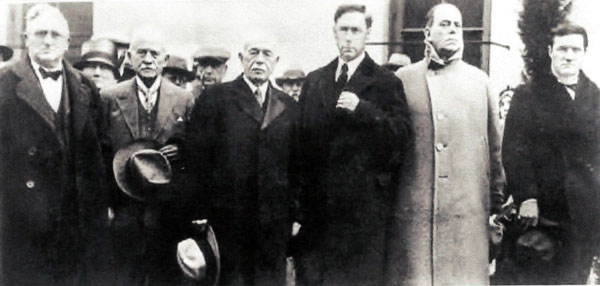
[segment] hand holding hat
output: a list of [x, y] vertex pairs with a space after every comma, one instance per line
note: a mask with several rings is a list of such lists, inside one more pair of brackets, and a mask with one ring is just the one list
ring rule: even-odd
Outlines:
[[187, 277], [197, 280], [199, 280], [206, 276], [206, 260], [200, 248], [194, 239], [189, 238], [178, 243], [177, 250], [177, 260], [182, 270]]

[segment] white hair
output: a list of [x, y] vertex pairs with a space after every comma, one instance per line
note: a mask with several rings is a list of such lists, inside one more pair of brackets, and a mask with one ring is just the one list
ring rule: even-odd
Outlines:
[[46, 3], [40, 3], [42, 4], [37, 4], [31, 7], [27, 12], [25, 17], [26, 25], [26, 31], [28, 31], [30, 22], [41, 16], [46, 15], [52, 16], [54, 17], [63, 23], [66, 29], [67, 35], [65, 36], [69, 37], [70, 32], [68, 22], [62, 13], [59, 9]]
[[165, 38], [164, 34], [160, 28], [149, 26], [141, 26], [133, 31], [131, 35], [130, 46], [130, 50], [134, 49], [138, 43], [143, 42], [150, 42], [154, 43], [159, 44], [162, 52], [166, 54], [165, 42]]

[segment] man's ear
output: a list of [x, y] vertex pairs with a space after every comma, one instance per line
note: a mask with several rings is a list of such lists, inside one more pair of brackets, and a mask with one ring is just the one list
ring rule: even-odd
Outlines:
[[239, 54], [238, 52], [238, 56], [240, 60], [240, 62], [243, 62], [243, 54], [240, 52]]
[[430, 35], [430, 31], [429, 27], [425, 27], [423, 31], [425, 39], [427, 40], [428, 39]]

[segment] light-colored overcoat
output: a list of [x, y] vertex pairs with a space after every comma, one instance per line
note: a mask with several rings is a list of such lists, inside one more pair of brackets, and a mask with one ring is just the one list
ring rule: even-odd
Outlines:
[[403, 167], [403, 175], [397, 195], [394, 216], [389, 244], [387, 283], [395, 285], [489, 284], [488, 273], [488, 249], [487, 222], [490, 211], [490, 194], [493, 202], [501, 202], [504, 177], [500, 154], [501, 136], [498, 125], [498, 106], [497, 95], [490, 91], [487, 77], [482, 71], [459, 60], [435, 71], [428, 69], [428, 61], [424, 60], [399, 70], [396, 74], [403, 82], [412, 119], [412, 125], [415, 141]]

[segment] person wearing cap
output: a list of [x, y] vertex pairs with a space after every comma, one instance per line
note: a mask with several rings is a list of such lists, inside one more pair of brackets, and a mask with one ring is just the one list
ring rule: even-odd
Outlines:
[[116, 49], [114, 43], [107, 39], [88, 40], [82, 44], [82, 59], [73, 66], [82, 71], [83, 74], [93, 80], [99, 90], [116, 84], [119, 76], [117, 66]]
[[304, 72], [300, 69], [289, 69], [284, 72], [282, 76], [276, 79], [276, 83], [281, 87], [284, 92], [290, 96], [296, 101], [298, 102], [305, 76]]
[[[191, 95], [162, 77], [162, 72], [169, 58], [164, 46], [164, 38], [158, 29], [151, 27], [144, 27], [136, 30], [133, 34], [128, 56], [136, 73], [135, 77], [101, 91], [104, 112], [103, 116], [105, 129], [102, 143], [104, 147], [106, 160], [111, 161], [116, 158], [115, 154], [133, 141], [145, 139], [157, 141], [157, 150], [167, 158], [172, 167], [173, 178], [169, 185], [154, 194], [150, 193], [146, 196], [136, 196], [112, 178], [109, 182], [111, 189], [111, 207], [113, 214], [111, 222], [113, 234], [113, 245], [115, 253], [115, 269], [116, 285], [145, 285], [149, 284], [172, 285], [180, 273], [174, 254], [176, 245], [175, 237], [178, 232], [178, 225], [183, 222], [178, 215], [182, 201], [177, 190], [177, 177], [182, 170], [179, 158], [181, 142], [193, 100]], [[109, 164], [108, 174], [116, 174], [113, 166]]]
[[104, 169], [99, 143], [100, 133], [100, 98], [93, 82], [71, 66], [63, 57], [69, 46], [70, 35], [67, 21], [58, 8], [45, 4], [35, 4], [26, 12], [24, 42], [27, 49], [26, 56], [0, 71], [0, 184], [0, 285], [113, 285], [108, 270], [109, 252], [105, 247], [108, 241], [107, 214]]
[[294, 127], [299, 114], [296, 104], [292, 98], [274, 87], [268, 80], [280, 57], [272, 35], [249, 33], [239, 57], [244, 72], [234, 80], [207, 89], [196, 101], [188, 126], [185, 157], [190, 163], [185, 165], [191, 169], [188, 185], [190, 191], [198, 195], [196, 209], [198, 219], [206, 218], [214, 229], [221, 255], [221, 285], [284, 285], [286, 277], [286, 252], [294, 215], [295, 195], [289, 188], [292, 148], [295, 144]]
[[194, 78], [194, 74], [187, 69], [187, 63], [185, 59], [178, 56], [170, 55], [169, 59], [162, 73], [163, 78], [167, 80], [184, 89], [186, 88], [186, 84]]
[[194, 72], [196, 78], [194, 82], [194, 89], [193, 93], [196, 98], [202, 93], [202, 91], [208, 87], [221, 83], [227, 70], [227, 65], [226, 63], [230, 57], [230, 53], [224, 48], [216, 46], [204, 46], [195, 52], [193, 56], [194, 60]]
[[393, 53], [390, 57], [387, 63], [381, 66], [389, 70], [394, 72], [398, 70], [400, 68], [411, 64], [411, 60], [407, 55], [400, 53]]

